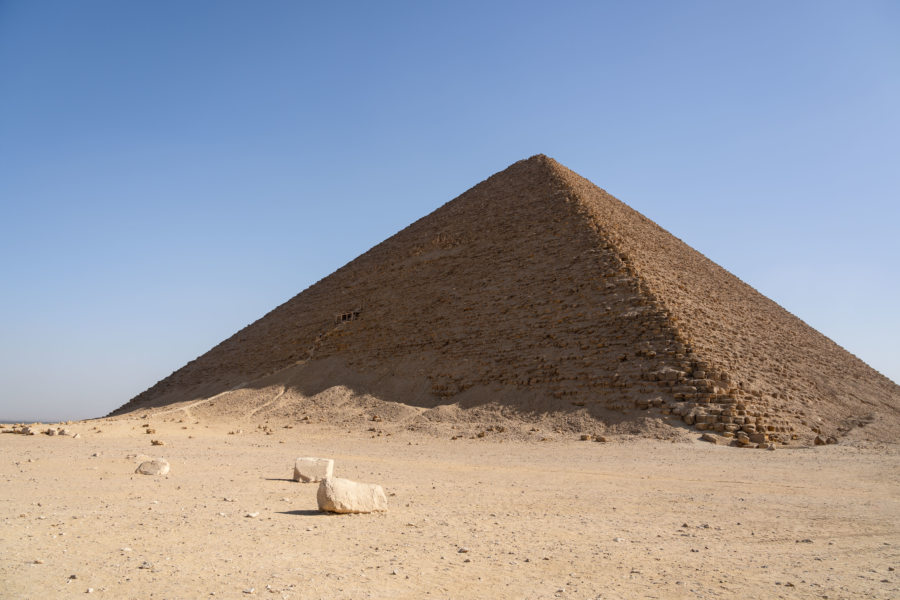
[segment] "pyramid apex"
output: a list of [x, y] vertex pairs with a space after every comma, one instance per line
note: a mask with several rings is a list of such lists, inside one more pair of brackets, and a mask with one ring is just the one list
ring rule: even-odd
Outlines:
[[532, 170], [536, 169], [546, 171], [557, 175], [561, 175], [569, 171], [566, 167], [553, 158], [542, 153], [539, 153], [518, 161], [511, 166], [519, 166]]
[[525, 162], [533, 162], [542, 164], [555, 165], [559, 165], [560, 163], [554, 159], [542, 153], [538, 153], [526, 159], [525, 158]]

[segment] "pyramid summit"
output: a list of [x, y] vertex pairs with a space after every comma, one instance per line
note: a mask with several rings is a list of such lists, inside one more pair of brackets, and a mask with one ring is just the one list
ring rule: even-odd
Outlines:
[[128, 402], [112, 414], [168, 407], [200, 407], [236, 417], [275, 415], [291, 418], [317, 408], [337, 420], [379, 402], [389, 417], [415, 425], [450, 419], [544, 420], [569, 429], [614, 426], [640, 432], [672, 425], [719, 433], [724, 438], [806, 444], [816, 436], [839, 438], [864, 425], [868, 436], [888, 440], [900, 432], [900, 387], [773, 302], [642, 215], [552, 159], [539, 154], [497, 173], [329, 275]]

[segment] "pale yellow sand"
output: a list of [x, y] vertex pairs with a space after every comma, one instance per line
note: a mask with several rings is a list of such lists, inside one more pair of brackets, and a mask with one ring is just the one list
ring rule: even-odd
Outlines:
[[[548, 442], [499, 441], [491, 437], [450, 441], [406, 431], [374, 438], [364, 431], [300, 425], [265, 435], [251, 424], [241, 434], [227, 435], [234, 426], [158, 420], [151, 423], [158, 433], [147, 436], [136, 418], [70, 425], [82, 438], [0, 435], [0, 598], [82, 597], [90, 587], [94, 598], [245, 598], [254, 596], [274, 598], [900, 598], [900, 532], [900, 455], [897, 448], [833, 446], [798, 450], [741, 450], [702, 443], [617, 439], [605, 445], [558, 435]], [[338, 476], [384, 485], [391, 508], [385, 515], [332, 516], [316, 512], [315, 485], [289, 481], [295, 456], [334, 457]], [[169, 459], [172, 473], [163, 478], [134, 475], [139, 454]], [[150, 438], [165, 440], [166, 446], [152, 447]]]

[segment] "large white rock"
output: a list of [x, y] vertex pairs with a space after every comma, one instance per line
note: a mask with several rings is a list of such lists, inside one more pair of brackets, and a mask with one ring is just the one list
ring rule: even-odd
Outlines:
[[295, 460], [293, 480], [306, 483], [313, 482], [318, 482], [333, 476], [334, 461], [331, 459], [327, 459], [308, 457], [300, 457]]
[[381, 485], [361, 483], [339, 478], [330, 477], [320, 483], [317, 494], [318, 510], [339, 513], [365, 513], [387, 510], [387, 498]]
[[165, 475], [169, 473], [170, 467], [169, 463], [164, 459], [153, 459], [153, 460], [142, 462], [136, 470], [135, 473], [146, 475]]

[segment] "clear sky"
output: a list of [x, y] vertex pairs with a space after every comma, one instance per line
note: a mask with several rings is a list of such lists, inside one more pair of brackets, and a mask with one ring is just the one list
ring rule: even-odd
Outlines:
[[614, 2], [181, 2], [0, 0], [0, 418], [63, 419], [103, 415], [372, 246], [509, 164], [537, 153], [546, 153], [616, 195], [894, 380], [900, 378], [900, 4], [894, 1]]

